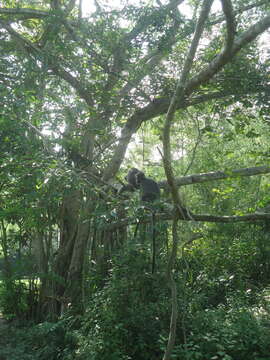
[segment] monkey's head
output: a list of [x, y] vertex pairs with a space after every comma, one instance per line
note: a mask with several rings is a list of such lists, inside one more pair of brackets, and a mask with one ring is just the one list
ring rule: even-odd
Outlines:
[[137, 168], [132, 168], [127, 172], [129, 173], [125, 176], [125, 180], [129, 182], [130, 178], [134, 178], [136, 174], [140, 172]]
[[125, 178], [125, 179], [128, 183], [136, 188], [137, 188], [138, 185], [137, 184], [136, 176], [139, 172], [140, 174], [140, 170], [139, 170], [136, 168], [131, 168], [128, 173], [126, 177]]
[[143, 172], [139, 171], [140, 172], [136, 173], [135, 178], [136, 176], [136, 184], [139, 185], [140, 185], [140, 184], [142, 181], [143, 180], [146, 178], [145, 174]]

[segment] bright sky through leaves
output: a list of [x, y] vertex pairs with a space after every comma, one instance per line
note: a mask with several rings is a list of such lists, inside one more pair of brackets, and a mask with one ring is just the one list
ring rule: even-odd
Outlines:
[[[82, 0], [82, 8], [84, 16], [88, 15], [89, 14], [94, 11], [95, 11], [95, 1], [93, 0]], [[103, 1], [102, 3], [109, 7], [110, 8], [116, 8], [120, 6], [121, 2], [121, 0], [114, 0], [112, 1]], [[191, 15], [189, 6], [184, 2], [181, 6], [181, 12], [188, 17], [192, 16]], [[215, 0], [212, 7], [212, 11], [216, 12], [221, 10], [220, 0]], [[138, 3], [138, 0], [133, 0], [135, 1], [129, 1], [129, 3], [134, 3], [134, 4]]]

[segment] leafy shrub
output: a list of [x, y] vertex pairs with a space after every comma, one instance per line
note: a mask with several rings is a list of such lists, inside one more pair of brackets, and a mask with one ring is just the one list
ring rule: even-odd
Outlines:
[[75, 358], [75, 353], [77, 341], [75, 334], [67, 329], [67, 323], [63, 321], [59, 321], [58, 323], [52, 323], [46, 322], [30, 327], [16, 328], [8, 325], [5, 334], [0, 327], [0, 333], [1, 337], [0, 342], [0, 358], [11, 360], [71, 360]]
[[186, 344], [177, 346], [175, 350], [175, 359], [198, 360], [211, 359], [216, 360], [220, 359], [225, 360], [258, 360], [269, 359], [270, 347], [270, 337], [269, 318], [265, 313], [260, 319], [252, 309], [238, 307], [235, 303], [234, 306], [229, 309], [223, 306], [213, 309], [199, 312], [189, 319], [189, 333]]
[[164, 296], [164, 280], [160, 275], [156, 277], [151, 275], [147, 270], [149, 263], [149, 259], [146, 253], [142, 249], [137, 251], [131, 251], [128, 256], [121, 258], [115, 259], [113, 263], [113, 269], [105, 287], [101, 290], [92, 295], [81, 331], [83, 335], [81, 339], [80, 347], [78, 351], [79, 359], [104, 360], [121, 360], [134, 359], [139, 360], [160, 358], [162, 354], [159, 348], [158, 341], [161, 330], [165, 323], [168, 329], [169, 314], [168, 309], [170, 303]]
[[18, 317], [20, 317], [24, 314], [27, 309], [27, 290], [25, 284], [21, 282], [17, 282], [10, 280], [6, 280], [1, 284], [0, 289], [0, 307], [1, 311], [5, 316], [6, 318], [11, 319]]
[[53, 323], [45, 322], [36, 326], [31, 329], [30, 339], [32, 344], [34, 344], [37, 350], [37, 359], [42, 360], [48, 360], [61, 359], [65, 360], [72, 359], [72, 355], [76, 348], [76, 338], [72, 332], [67, 330], [66, 327], [67, 324], [63, 321], [59, 321], [58, 323]]

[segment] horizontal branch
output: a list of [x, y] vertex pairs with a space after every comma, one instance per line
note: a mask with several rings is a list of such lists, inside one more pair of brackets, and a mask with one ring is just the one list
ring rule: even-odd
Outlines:
[[[219, 216], [207, 214], [193, 214], [185, 218], [179, 217], [179, 220], [186, 221], [224, 223], [249, 222], [253, 223], [265, 221], [270, 221], [270, 213], [250, 213], [252, 214], [241, 215], [223, 216]], [[103, 230], [108, 231], [112, 231], [124, 227], [131, 225], [136, 225], [138, 222], [138, 218], [130, 217], [106, 224], [101, 224], [100, 227]], [[168, 221], [173, 219], [173, 211], [170, 213], [156, 213], [155, 217], [157, 221]], [[140, 220], [140, 224], [146, 223], [150, 223], [152, 220], [152, 215], [144, 215]]]
[[[205, 182], [210, 181], [231, 178], [266, 174], [270, 172], [270, 167], [266, 166], [258, 166], [260, 167], [243, 168], [225, 172], [220, 171], [186, 176], [176, 179], [176, 184], [179, 186]], [[204, 222], [230, 223], [241, 222], [251, 222], [266, 221], [270, 220], [270, 213], [265, 213], [261, 212], [259, 213], [255, 213], [244, 215], [220, 216], [205, 214], [194, 214], [192, 213], [184, 218], [180, 216], [179, 220], [189, 221]], [[137, 224], [138, 220], [133, 218], [127, 218], [108, 224], [102, 226], [102, 229], [109, 230], [114, 230], [125, 226]], [[156, 213], [156, 217], [157, 221], [168, 220], [172, 220], [173, 216], [173, 212], [167, 213]], [[141, 223], [147, 223], [151, 221], [151, 215], [145, 215], [143, 219], [139, 219]], [[165, 188], [168, 186], [166, 181], [161, 181], [159, 184], [161, 188]]]
[[0, 14], [4, 15], [21, 16], [25, 16], [35, 18], [45, 17], [50, 16], [50, 13], [47, 11], [38, 10], [29, 8], [0, 8]]
[[270, 213], [254, 213], [250, 214], [237, 216], [237, 215], [228, 216], [224, 216], [204, 215], [192, 215], [192, 219], [183, 219], [186, 220], [193, 220], [199, 222], [214, 222], [225, 223], [246, 222], [250, 222], [265, 221], [270, 220]]
[[[217, 180], [232, 178], [249, 176], [260, 175], [270, 173], [270, 167], [266, 166], [255, 167], [238, 169], [224, 171], [220, 171], [205, 173], [190, 175], [177, 178], [176, 181], [177, 186], [189, 185], [199, 183], [207, 182]], [[161, 188], [167, 188], [167, 181], [160, 181], [159, 184]]]

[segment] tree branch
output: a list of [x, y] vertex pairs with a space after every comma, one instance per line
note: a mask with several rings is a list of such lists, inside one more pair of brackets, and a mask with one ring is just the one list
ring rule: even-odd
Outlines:
[[[137, 68], [141, 70], [134, 72], [134, 77], [128, 80], [119, 91], [117, 102], [120, 103], [121, 99], [129, 93], [139, 85], [145, 77], [150, 75], [165, 56], [168, 50], [172, 48], [176, 41], [176, 35], [180, 27], [180, 23], [179, 16], [173, 16], [174, 22], [173, 26], [169, 28], [161, 38], [156, 46], [156, 48], [148, 53], [137, 63]], [[167, 12], [170, 11], [176, 10], [179, 5], [182, 1], [176, 0], [172, 0], [167, 6]], [[131, 40], [128, 33], [121, 41], [122, 44], [129, 42], [130, 45]], [[149, 25], [148, 23], [144, 25]], [[166, 44], [166, 46], [163, 45]]]
[[[231, 170], [225, 171], [220, 171], [205, 173], [191, 175], [180, 177], [176, 179], [176, 185], [178, 186], [189, 185], [217, 180], [227, 179], [231, 178], [244, 177], [248, 176], [261, 175], [265, 174], [270, 173], [270, 167], [266, 166], [260, 166], [258, 167], [254, 167], [238, 169]], [[164, 180], [159, 182], [160, 187], [165, 189], [168, 188], [168, 184], [166, 180]]]
[[226, 21], [227, 35], [227, 36], [224, 53], [228, 52], [230, 52], [232, 48], [235, 34], [236, 31], [235, 26], [233, 11], [231, 0], [221, 0], [222, 6]]
[[163, 360], [170, 360], [172, 352], [174, 347], [176, 335], [177, 321], [178, 314], [177, 293], [177, 288], [176, 283], [174, 279], [173, 272], [178, 251], [178, 245], [179, 241], [177, 227], [178, 223], [178, 219], [176, 215], [173, 217], [172, 232], [172, 240], [173, 238], [171, 252], [168, 262], [167, 269], [167, 278], [169, 286], [171, 290], [171, 302], [172, 300], [171, 309], [170, 330], [166, 348], [163, 356]]
[[[170, 102], [170, 97], [163, 97], [161, 98], [155, 99], [149, 104], [143, 108], [137, 110], [126, 122], [126, 126], [130, 127], [132, 126], [138, 128], [144, 121], [148, 121], [167, 112]], [[236, 90], [230, 91], [217, 91], [200, 95], [196, 95], [193, 97], [182, 99], [183, 102], [177, 103], [177, 110], [184, 109], [190, 106], [201, 104], [207, 101], [215, 100], [235, 95], [245, 95], [252, 94], [258, 92], [258, 90], [254, 88], [245, 88], [240, 90], [236, 94]]]
[[[231, 50], [231, 56], [226, 59], [221, 54], [215, 59], [203, 70], [197, 75], [192, 78], [188, 83], [185, 90], [185, 95], [189, 95], [197, 88], [208, 81], [226, 64], [247, 44], [253, 41], [260, 34], [270, 27], [270, 14], [262, 20], [252, 26], [235, 40], [234, 44]], [[127, 120], [126, 127], [138, 129], [142, 122], [149, 120], [166, 112], [170, 103], [170, 97], [164, 97], [155, 99], [143, 108], [139, 109]], [[206, 94], [196, 98], [197, 99], [178, 99], [176, 109], [177, 110], [196, 104], [213, 99], [220, 98], [227, 96], [233, 95], [233, 93], [219, 92], [215, 92], [211, 94]], [[248, 94], [249, 90], [247, 88], [243, 94]], [[252, 89], [250, 93], [254, 93], [254, 89]]]
[[120, 167], [124, 158], [125, 154], [131, 138], [134, 133], [136, 130], [136, 128], [130, 128], [126, 126], [125, 125], [121, 132], [121, 135], [118, 141], [118, 144], [115, 150], [111, 160], [110, 162], [104, 171], [103, 178], [104, 181], [108, 181], [109, 179], [113, 178]]
[[[154, 99], [152, 102], [143, 108], [138, 110], [132, 115], [128, 121], [130, 123], [137, 123], [138, 128], [142, 122], [163, 114], [167, 111], [170, 101], [169, 97], [164, 97], [162, 98]], [[268, 16], [251, 27], [235, 40], [231, 53], [231, 57], [226, 60], [227, 64], [244, 46], [252, 41], [265, 30], [270, 27], [270, 13]], [[196, 88], [210, 80], [213, 75], [221, 68], [225, 65], [225, 59], [223, 59], [224, 64], [222, 65], [218, 59], [214, 59], [209, 66], [191, 79], [186, 86], [185, 95], [190, 95]], [[216, 93], [203, 95], [198, 99], [203, 102], [207, 100], [233, 95], [233, 93], [227, 93], [223, 92], [219, 93], [215, 92]], [[177, 110], [192, 105], [192, 100], [178, 100], [177, 105]], [[200, 102], [198, 101], [194, 101], [195, 104]], [[248, 88], [244, 93], [248, 93]], [[220, 54], [217, 58], [221, 56]]]
[[0, 14], [6, 15], [19, 16], [26, 16], [29, 18], [36, 18], [47, 17], [51, 15], [50, 12], [46, 11], [39, 10], [27, 8], [0, 8]]
[[226, 45], [218, 56], [204, 69], [197, 75], [192, 78], [189, 82], [186, 87], [185, 95], [189, 95], [197, 88], [203, 84], [208, 82], [215, 74], [229, 62], [231, 61], [232, 57], [236, 55], [242, 48], [254, 40], [259, 35], [270, 27], [270, 12], [266, 17], [250, 27], [249, 29], [242, 33], [239, 37], [235, 39], [234, 44], [230, 50]]
[[[235, 34], [235, 29], [234, 16], [237, 14], [261, 5], [265, 4], [266, 2], [265, 0], [257, 4], [252, 4], [248, 6], [233, 11], [231, 1], [227, 0], [222, 1], [223, 5], [223, 9], [227, 26], [227, 41], [226, 43], [229, 49], [233, 42]], [[147, 63], [147, 73], [151, 72], [160, 61], [164, 57], [158, 52], [153, 50], [152, 55], [146, 55], [144, 59], [140, 62], [146, 61], [148, 59], [149, 63]], [[145, 75], [144, 73], [140, 72], [135, 79], [132, 80], [132, 85], [128, 82], [121, 91], [122, 96], [123, 95], [129, 92], [133, 88], [141, 82]], [[220, 23], [225, 19], [223, 17], [211, 22], [211, 25], [214, 25]], [[190, 25], [188, 28], [190, 33]], [[185, 36], [189, 36], [188, 32]], [[171, 7], [174, 5], [172, 3]], [[176, 4], [179, 5], [180, 3]]]
[[[137, 23], [134, 27], [129, 33], [125, 35], [125, 40], [129, 42], [134, 39], [145, 30], [148, 26], [152, 24], [153, 18], [153, 12], [150, 14], [144, 15], [139, 19]], [[164, 16], [166, 16], [168, 12], [172, 11], [173, 10], [179, 6], [184, 0], [171, 0], [168, 4], [163, 7], [164, 9]], [[160, 12], [160, 8], [159, 7], [158, 12]]]
[[[221, 216], [212, 215], [208, 214], [196, 214], [192, 213], [192, 218], [188, 217], [182, 217], [178, 213], [178, 220], [187, 221], [205, 222], [216, 223], [225, 223], [248, 222], [255, 223], [269, 221], [270, 219], [270, 213], [254, 213], [243, 215]], [[100, 229], [107, 231], [111, 231], [123, 227], [137, 224], [137, 217], [128, 217], [123, 219], [115, 221], [110, 223], [100, 224]], [[156, 213], [156, 221], [169, 221], [173, 219], [174, 213], [172, 210], [172, 212], [160, 213]], [[149, 215], [145, 215], [143, 219], [140, 220], [142, 224], [151, 223], [152, 219], [152, 214]]]
[[[50, 69], [57, 75], [71, 85], [78, 93], [82, 99], [84, 99], [89, 106], [93, 106], [93, 100], [89, 92], [86, 88], [82, 86], [79, 80], [64, 69], [59, 66], [59, 59], [52, 59], [46, 55], [46, 59]], [[37, 46], [27, 39], [22, 36], [18, 33], [8, 24], [0, 19], [0, 26], [2, 27], [22, 45], [26, 52], [30, 53], [36, 58], [38, 54], [39, 58], [44, 56], [43, 51], [38, 48]]]
[[175, 181], [172, 165], [172, 161], [170, 139], [170, 133], [171, 125], [174, 119], [175, 112], [177, 108], [178, 99], [182, 99], [184, 97], [185, 87], [193, 62], [199, 43], [201, 37], [204, 29], [204, 26], [211, 8], [213, 0], [204, 0], [198, 21], [196, 25], [194, 36], [184, 62], [183, 70], [182, 71], [174, 94], [171, 100], [170, 105], [167, 112], [163, 132], [163, 149], [164, 155], [163, 160], [164, 168], [175, 208], [179, 211], [179, 213], [184, 215], [182, 201], [177, 187]]
[[224, 216], [204, 215], [197, 215], [193, 214], [192, 216], [192, 220], [196, 221], [209, 222], [232, 223], [239, 222], [250, 222], [265, 221], [270, 220], [270, 213], [251, 213], [253, 214], [249, 214], [240, 216], [235, 215], [233, 216]]
[[[153, 101], [148, 105], [144, 108], [139, 110], [128, 119], [126, 123], [121, 132], [120, 137], [113, 142], [118, 142], [115, 152], [109, 165], [107, 169], [105, 170], [104, 177], [107, 181], [115, 175], [119, 168], [125, 155], [129, 143], [132, 136], [137, 130], [143, 122], [151, 119], [157, 116], [164, 114], [168, 108], [170, 103], [169, 98], [162, 98]], [[184, 99], [182, 104], [178, 105], [177, 109], [182, 109], [209, 101], [227, 97], [231, 96], [236, 94], [233, 92], [226, 92], [222, 91], [220, 92], [214, 91], [216, 92], [201, 95], [193, 98], [188, 99]], [[245, 88], [242, 95], [246, 95], [250, 93], [254, 93], [256, 90], [253, 88]], [[237, 95], [241, 95], [240, 91]]]
[[[258, 1], [252, 4], [247, 5], [239, 8], [233, 11], [233, 15], [235, 18], [235, 16], [243, 13], [246, 11], [250, 10], [254, 8], [257, 8], [263, 5], [265, 5], [269, 3], [269, 0], [265, 0], [258, 2]], [[220, 23], [224, 20], [223, 16], [220, 16], [215, 20], [210, 21], [211, 26], [212, 25], [215, 25]]]

